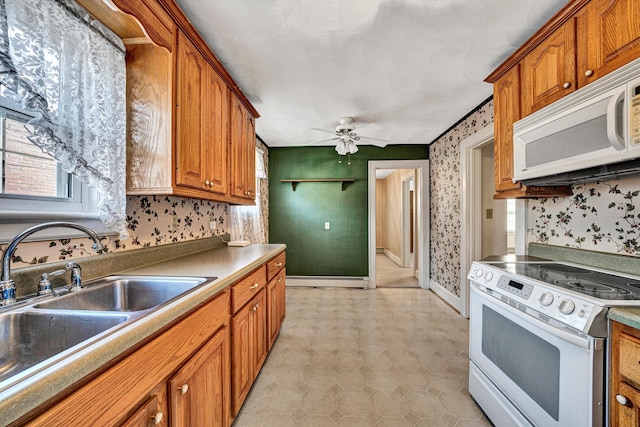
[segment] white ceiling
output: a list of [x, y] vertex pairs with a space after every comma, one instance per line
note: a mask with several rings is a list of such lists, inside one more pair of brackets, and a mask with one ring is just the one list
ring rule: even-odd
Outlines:
[[390, 140], [391, 144], [428, 144], [492, 94], [491, 85], [482, 81], [485, 77], [565, 4], [567, 0], [176, 0], [188, 17], [261, 115], [256, 124], [257, 133], [269, 147], [296, 146], [332, 137], [313, 128], [333, 130], [342, 116], [354, 117], [356, 127], [370, 123], [357, 134]]

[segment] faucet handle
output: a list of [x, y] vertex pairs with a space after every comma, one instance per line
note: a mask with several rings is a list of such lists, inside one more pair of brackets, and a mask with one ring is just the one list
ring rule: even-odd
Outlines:
[[69, 262], [65, 265], [65, 269], [71, 271], [71, 287], [68, 291], [73, 292], [80, 290], [82, 282], [81, 273], [81, 267], [77, 263], [73, 262]]
[[[43, 295], [53, 294], [53, 290], [52, 285], [49, 279], [49, 274], [44, 272], [41, 276], [41, 280], [38, 285], [38, 289], [37, 294], [38, 296]], [[57, 270], [59, 271], [63, 271], [64, 273], [64, 270]]]
[[11, 279], [7, 279], [9, 280], [4, 280], [0, 281], [0, 306], [6, 306], [12, 304], [16, 302], [16, 289], [15, 282]]

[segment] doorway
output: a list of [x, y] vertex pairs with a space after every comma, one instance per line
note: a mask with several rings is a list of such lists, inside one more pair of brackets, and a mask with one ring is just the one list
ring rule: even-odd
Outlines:
[[[383, 280], [382, 285], [404, 287], [410, 282], [412, 286], [428, 289], [429, 265], [429, 235], [428, 160], [391, 160], [387, 161], [370, 161], [368, 178], [369, 194], [369, 288], [377, 288], [378, 255], [383, 255], [385, 264], [380, 266], [381, 273], [388, 267], [402, 269], [407, 282], [390, 283]], [[396, 184], [392, 190], [393, 196], [389, 198], [383, 196], [384, 186], [379, 184], [376, 175], [390, 177]]]
[[376, 169], [376, 281], [377, 287], [418, 288], [418, 281], [415, 267], [416, 263], [415, 236], [415, 169]]
[[506, 253], [525, 254], [526, 238], [526, 201], [521, 199], [504, 202], [504, 220], [501, 219], [500, 234], [495, 245], [489, 244], [483, 248], [485, 237], [491, 238], [491, 231], [487, 229], [483, 232], [483, 221], [488, 222], [496, 214], [496, 210], [491, 210], [489, 199], [493, 201], [493, 190], [486, 192], [484, 204], [482, 187], [483, 177], [483, 169], [486, 176], [484, 181], [493, 179], [493, 157], [485, 159], [483, 168], [483, 148], [493, 145], [494, 131], [493, 125], [489, 125], [464, 140], [460, 144], [461, 174], [461, 247], [460, 278], [460, 295], [459, 306], [461, 315], [469, 317], [469, 282], [467, 275], [472, 262], [489, 255], [501, 255]]

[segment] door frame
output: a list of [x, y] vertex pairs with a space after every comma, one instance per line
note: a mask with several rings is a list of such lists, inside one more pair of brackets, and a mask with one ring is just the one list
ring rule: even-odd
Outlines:
[[493, 142], [494, 136], [494, 126], [492, 123], [460, 142], [461, 181], [461, 227], [460, 234], [461, 238], [460, 269], [460, 312], [462, 316], [469, 318], [469, 282], [467, 278], [467, 274], [473, 261], [481, 258], [482, 227], [481, 223], [482, 215], [482, 175], [481, 152], [480, 148]]
[[417, 277], [420, 288], [429, 290], [429, 260], [430, 256], [429, 245], [429, 160], [424, 158], [419, 160], [385, 160], [368, 162], [368, 223], [369, 283], [368, 289], [376, 289], [376, 169], [416, 169], [415, 183], [416, 187], [415, 195], [416, 237], [416, 249], [419, 254], [416, 267], [418, 271]]
[[[415, 258], [416, 251], [414, 246], [414, 253], [411, 252], [411, 233], [412, 229], [411, 218], [412, 201], [410, 198], [410, 191], [411, 182], [413, 181], [415, 190], [415, 174], [411, 173], [401, 177], [402, 195], [402, 204], [403, 208], [402, 213], [402, 232], [401, 253], [402, 267], [406, 268], [410, 267], [413, 268], [413, 276], [416, 277]], [[415, 228], [415, 213], [414, 211], [413, 224]], [[414, 233], [414, 241], [415, 239], [415, 231]]]

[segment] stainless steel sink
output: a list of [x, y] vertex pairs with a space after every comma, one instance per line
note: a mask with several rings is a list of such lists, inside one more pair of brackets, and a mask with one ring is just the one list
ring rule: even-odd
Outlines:
[[125, 325], [132, 323], [214, 278], [155, 276], [110, 276], [86, 283], [86, 288], [60, 296], [35, 297], [5, 308], [0, 308], [0, 391], [64, 359], [71, 362], [78, 351], [104, 338]]
[[109, 329], [129, 319], [129, 315], [110, 313], [84, 313], [19, 311], [3, 313], [0, 317], [0, 382], [16, 374], [26, 370], [55, 355], [59, 354], [84, 341], [96, 336]]
[[164, 304], [193, 289], [208, 280], [204, 278], [176, 277], [148, 276], [112, 276], [98, 280], [86, 288], [86, 289], [37, 304], [33, 307], [43, 309], [51, 309], [107, 311], [132, 312], [146, 310]]

